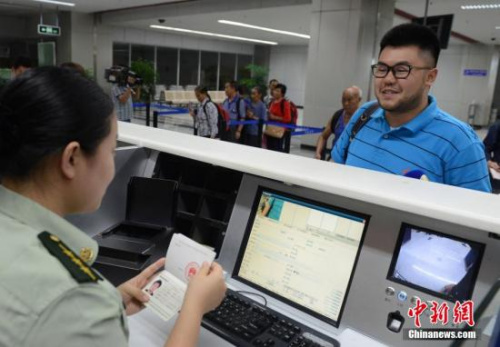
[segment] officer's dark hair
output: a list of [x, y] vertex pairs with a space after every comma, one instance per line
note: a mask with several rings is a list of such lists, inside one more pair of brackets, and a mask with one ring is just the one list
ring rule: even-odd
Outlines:
[[276, 79], [272, 79], [269, 81], [269, 85], [273, 83], [274, 82], [278, 82], [278, 80]]
[[20, 67], [32, 68], [32, 61], [29, 57], [25, 56], [18, 56], [20, 57], [16, 57], [12, 62], [11, 67], [16, 69]]
[[283, 96], [285, 96], [287, 91], [287, 86], [285, 84], [279, 83], [276, 87], [275, 89], [280, 89]]
[[74, 62], [65, 62], [60, 65], [61, 68], [71, 69], [77, 72], [83, 76], [86, 77], [86, 73], [85, 70], [82, 65], [79, 64]]
[[228, 81], [227, 84], [229, 84], [230, 87], [236, 91], [238, 90], [238, 82], [233, 80], [232, 81]]
[[98, 85], [73, 70], [55, 67], [43, 67], [29, 70], [21, 76], [8, 83], [0, 93], [0, 177], [18, 179], [25, 179], [34, 174], [41, 164], [51, 156], [60, 153], [70, 142], [75, 141], [79, 143], [83, 152], [88, 155], [93, 155], [102, 141], [109, 135], [111, 128], [111, 119], [114, 107], [110, 98]]
[[420, 24], [412, 23], [406, 23], [394, 27], [385, 34], [380, 43], [380, 52], [382, 52], [385, 47], [397, 47], [416, 46], [421, 50], [430, 54], [433, 59], [433, 66], [434, 68], [437, 64], [440, 52], [440, 43], [438, 38], [434, 32], [429, 28]]

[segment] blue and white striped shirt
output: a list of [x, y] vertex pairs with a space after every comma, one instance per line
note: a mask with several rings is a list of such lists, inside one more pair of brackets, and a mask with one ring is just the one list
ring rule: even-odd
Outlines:
[[132, 94], [125, 103], [120, 102], [119, 97], [127, 90], [127, 86], [119, 86], [118, 84], [114, 84], [111, 91], [112, 96], [112, 100], [114, 104], [117, 115], [118, 120], [123, 121], [130, 121], [133, 117], [134, 112], [133, 105]]
[[434, 97], [429, 96], [429, 104], [426, 109], [409, 122], [396, 129], [391, 129], [385, 118], [385, 111], [380, 108], [372, 114], [371, 118], [359, 132], [348, 148], [347, 158], [344, 163], [344, 153], [349, 142], [349, 138], [354, 125], [359, 117], [372, 103], [364, 104], [354, 115], [332, 151], [334, 162], [399, 175], [403, 175], [413, 170], [420, 170], [428, 177], [430, 181], [482, 191], [491, 192], [491, 186], [483, 144], [470, 126], [439, 109]]

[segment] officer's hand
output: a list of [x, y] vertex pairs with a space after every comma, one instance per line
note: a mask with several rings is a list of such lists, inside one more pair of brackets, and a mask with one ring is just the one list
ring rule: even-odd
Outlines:
[[319, 153], [315, 153], [315, 159], [321, 160], [321, 154]]
[[149, 296], [142, 292], [142, 288], [147, 284], [156, 273], [165, 266], [165, 258], [162, 258], [157, 261], [148, 267], [137, 276], [120, 285], [118, 288], [122, 296], [126, 309], [127, 315], [132, 315], [138, 312], [144, 308], [144, 304], [149, 300]]
[[203, 315], [219, 306], [223, 299], [227, 288], [224, 280], [222, 267], [214, 261], [211, 266], [205, 262], [196, 275], [191, 278], [184, 298], [183, 309]]
[[241, 131], [236, 131], [235, 135], [235, 139], [238, 140], [241, 138]]

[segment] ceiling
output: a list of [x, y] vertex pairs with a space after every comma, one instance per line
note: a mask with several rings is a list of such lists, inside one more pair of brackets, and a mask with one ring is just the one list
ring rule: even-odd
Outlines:
[[[176, 2], [191, 1], [189, 0], [58, 0], [60, 1], [74, 3], [75, 7], [59, 6], [59, 10], [69, 10], [88, 13], [114, 10], [140, 6], [146, 6]], [[0, 0], [0, 13], [2, 14], [7, 13], [11, 15], [21, 15], [27, 12], [38, 12], [41, 4], [32, 0]], [[56, 9], [57, 5], [47, 4], [42, 4], [46, 10]]]
[[[210, 13], [171, 17], [164, 17], [165, 21], [163, 24], [158, 24], [158, 19], [162, 17], [160, 12], [156, 18], [148, 20], [143, 20], [131, 21], [122, 23], [128, 27], [134, 27], [143, 29], [147, 29], [151, 24], [155, 24], [193, 30], [203, 31], [227, 35], [240, 36], [248, 38], [277, 42], [283, 45], [308, 45], [309, 41], [308, 39], [284, 35], [218, 23], [218, 21], [223, 19], [276, 29], [295, 32], [303, 34], [308, 34], [310, 30], [311, 12], [311, 5], [296, 5], [294, 6], [265, 8], [240, 11], [214, 12]], [[160, 32], [165, 32], [160, 29], [153, 29]]]
[[[163, 25], [211, 32], [229, 35], [233, 35], [276, 42], [283, 45], [307, 45], [309, 40], [260, 31], [252, 29], [235, 27], [217, 23], [219, 19], [235, 21], [305, 34], [309, 34], [310, 29], [311, 11], [311, 5], [298, 5], [292, 6], [211, 13], [172, 17], [166, 17]], [[500, 25], [500, 9], [492, 10], [461, 10], [461, 5], [471, 4], [500, 2], [500, 0], [430, 0], [429, 4], [428, 15], [454, 14], [454, 18], [452, 30], [458, 33], [485, 44], [500, 44], [500, 30], [494, 28]], [[415, 16], [423, 18], [426, 0], [397, 0], [395, 8]], [[149, 25], [157, 23], [162, 14], [160, 11], [155, 17], [148, 20], [134, 20], [120, 23], [124, 25], [149, 30]], [[452, 37], [450, 41], [451, 44], [466, 43], [462, 40]], [[395, 17], [395, 25], [407, 20], [400, 17]]]
[[[165, 21], [162, 25], [189, 29], [277, 42], [283, 45], [308, 45], [307, 39], [260, 31], [253, 29], [230, 26], [218, 23], [219, 19], [231, 20], [276, 29], [308, 34], [310, 30], [311, 10], [311, 5], [296, 5], [292, 6], [240, 10], [236, 11], [219, 11], [210, 13], [169, 16], [165, 13], [150, 11], [155, 14], [148, 19], [134, 20], [112, 23], [116, 25], [139, 28], [147, 30], [159, 30], [148, 28], [152, 24], [158, 24], [158, 19], [164, 17]], [[500, 25], [500, 9], [492, 10], [461, 10], [460, 5], [483, 3], [499, 3], [500, 0], [430, 0], [428, 15], [454, 14], [453, 31], [457, 32], [485, 44], [500, 44], [500, 30], [494, 28]], [[174, 2], [192, 1], [194, 0], [65, 0], [73, 2], [77, 5], [73, 8], [60, 6], [59, 10], [69, 10], [88, 13], [117, 10], [133, 7], [163, 4]], [[17, 15], [24, 15], [28, 13], [37, 13], [40, 5], [32, 0], [0, 0], [0, 14]], [[396, 0], [396, 8], [415, 16], [424, 16], [426, 0]], [[57, 6], [44, 4], [44, 9], [55, 9]], [[452, 38], [451, 43], [464, 43]], [[396, 18], [395, 23], [401, 22], [402, 18]], [[168, 7], [162, 11], [168, 11]]]
[[[454, 14], [454, 18], [452, 30], [459, 33], [486, 44], [500, 44], [500, 30], [495, 29], [496, 26], [500, 26], [500, 9], [490, 10], [462, 10], [461, 5], [496, 3], [500, 3], [500, 0], [430, 0], [429, 5], [428, 16], [448, 14]], [[396, 8], [417, 16], [423, 17], [425, 10], [425, 0], [397, 0], [396, 4]], [[490, 38], [495, 38], [494, 42]]]

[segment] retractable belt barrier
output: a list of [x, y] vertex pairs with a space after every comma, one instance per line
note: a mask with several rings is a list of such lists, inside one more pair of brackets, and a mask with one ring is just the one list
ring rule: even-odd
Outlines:
[[[270, 125], [290, 129], [291, 136], [299, 136], [319, 133], [323, 132], [323, 128], [312, 127], [289, 124], [270, 121], [261, 122], [256, 120], [238, 121], [231, 120], [229, 124], [230, 127], [242, 125]], [[134, 103], [133, 106], [137, 108], [146, 107], [146, 125], [150, 126], [150, 109], [154, 107], [153, 116], [153, 127], [158, 127], [158, 117], [177, 114], [184, 114], [189, 113], [189, 110], [185, 108], [175, 107], [168, 106], [156, 103], [149, 104], [145, 103]]]
[[[291, 132], [291, 136], [299, 136], [320, 133], [323, 131], [323, 128], [310, 127], [306, 126], [302, 126], [290, 124], [279, 123], [279, 122], [266, 121], [261, 123], [264, 125], [270, 125], [284, 128], [292, 130]], [[260, 122], [256, 120], [246, 121], [235, 121], [231, 120], [229, 126], [248, 125], [259, 125]]]

